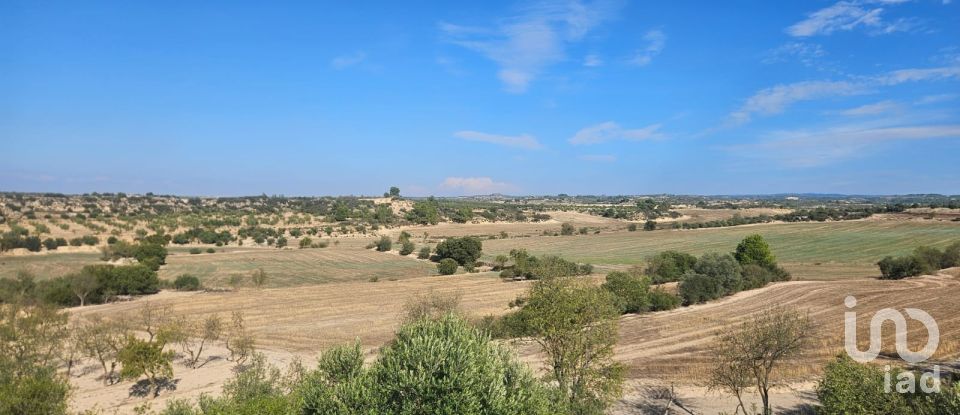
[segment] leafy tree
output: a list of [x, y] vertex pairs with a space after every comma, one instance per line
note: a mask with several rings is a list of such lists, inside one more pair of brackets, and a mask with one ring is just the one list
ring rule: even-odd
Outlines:
[[718, 282], [722, 288], [721, 296], [735, 293], [741, 291], [743, 287], [742, 273], [742, 269], [738, 263], [731, 255], [727, 254], [722, 255], [714, 253], [708, 253], [701, 256], [694, 265], [693, 272], [697, 274], [704, 275]]
[[440, 217], [438, 205], [435, 200], [428, 200], [414, 203], [412, 209], [407, 213], [406, 218], [409, 221], [423, 225], [434, 225], [439, 223]]
[[449, 258], [455, 260], [460, 266], [473, 265], [482, 254], [482, 242], [478, 239], [470, 237], [464, 237], [460, 238], [449, 238], [439, 243], [435, 249], [436, 255], [441, 259]]
[[81, 307], [85, 305], [86, 299], [95, 292], [100, 289], [100, 284], [96, 276], [90, 273], [81, 272], [81, 273], [68, 277], [69, 279], [69, 285], [72, 292], [79, 299]]
[[168, 378], [173, 376], [172, 360], [175, 354], [173, 351], [163, 351], [164, 343], [158, 339], [153, 341], [143, 340], [131, 336], [126, 339], [126, 344], [117, 357], [122, 364], [120, 375], [122, 379], [137, 379], [145, 375], [154, 389], [153, 396], [159, 396], [161, 385], [159, 381], [162, 378]]
[[683, 305], [690, 305], [704, 302], [719, 298], [723, 295], [724, 289], [720, 280], [701, 274], [689, 272], [682, 279], [678, 287], [679, 294], [683, 301]]
[[437, 265], [438, 273], [441, 275], [452, 275], [456, 273], [458, 266], [458, 262], [451, 258], [443, 258]]
[[566, 236], [573, 235], [575, 230], [575, 228], [572, 223], [566, 222], [561, 225], [561, 229], [560, 234]]
[[651, 311], [662, 311], [675, 309], [680, 306], [681, 300], [678, 296], [667, 292], [659, 287], [649, 292], [650, 308]]
[[391, 186], [389, 190], [389, 196], [392, 197], [400, 197], [400, 190], [398, 187], [392, 186]]
[[743, 239], [738, 245], [734, 254], [737, 261], [742, 265], [749, 265], [754, 264], [766, 268], [772, 268], [776, 266], [776, 260], [769, 246], [762, 236], [758, 234], [753, 234]]
[[668, 282], [679, 281], [683, 275], [692, 270], [698, 259], [692, 255], [675, 251], [669, 250], [661, 252], [654, 256], [647, 259], [647, 263], [646, 274], [653, 276], [653, 284], [660, 284]]
[[920, 259], [913, 255], [895, 257], [887, 256], [877, 263], [882, 275], [880, 279], [901, 279], [914, 276], [922, 275], [927, 271]]
[[377, 398], [379, 413], [488, 414], [547, 414], [549, 406], [544, 389], [528, 370], [511, 358], [507, 352], [490, 343], [489, 338], [458, 317], [448, 315], [437, 320], [421, 320], [402, 327], [393, 342], [384, 348], [369, 374], [372, 392]]
[[652, 231], [656, 230], [657, 226], [656, 222], [651, 220], [649, 220], [645, 222], [644, 226], [644, 230], [647, 231]]
[[522, 310], [525, 322], [546, 355], [549, 371], [548, 378], [557, 385], [560, 404], [566, 409], [562, 412], [581, 414], [601, 414], [609, 404], [620, 396], [623, 376], [623, 366], [613, 360], [613, 349], [617, 339], [617, 318], [620, 310], [613, 295], [607, 291], [570, 278], [548, 278], [537, 282], [531, 289], [529, 296]]
[[70, 387], [66, 379], [57, 373], [59, 353], [66, 333], [67, 315], [49, 307], [26, 306], [18, 303], [0, 304], [0, 413], [29, 415], [66, 414]]
[[606, 275], [606, 281], [601, 287], [613, 294], [619, 307], [623, 313], [637, 313], [646, 311], [650, 308], [649, 289], [650, 282], [648, 278], [637, 275], [633, 275], [623, 272], [614, 271]]

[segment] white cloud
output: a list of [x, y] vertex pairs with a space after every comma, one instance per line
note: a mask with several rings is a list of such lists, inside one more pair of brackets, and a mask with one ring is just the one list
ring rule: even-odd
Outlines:
[[869, 116], [883, 114], [893, 112], [898, 110], [901, 108], [899, 104], [891, 100], [887, 100], [869, 104], [841, 111], [840, 114], [847, 116], [852, 116], [856, 117], [863, 116]]
[[956, 94], [939, 94], [935, 95], [930, 95], [922, 97], [914, 102], [915, 105], [926, 105], [949, 101], [956, 99], [960, 95]]
[[336, 69], [340, 70], [348, 68], [359, 64], [363, 62], [366, 58], [366, 54], [362, 51], [358, 51], [353, 53], [336, 57], [331, 62], [331, 66]]
[[591, 54], [584, 57], [583, 65], [587, 67], [595, 67], [602, 66], [603, 62], [601, 58], [595, 54]]
[[586, 155], [582, 155], [578, 158], [585, 161], [595, 162], [610, 163], [615, 162], [618, 158], [614, 155], [594, 154], [590, 154]]
[[497, 182], [488, 177], [447, 177], [440, 186], [441, 189], [453, 191], [463, 194], [486, 194], [508, 192], [517, 190], [516, 186], [503, 182]]
[[499, 65], [498, 77], [508, 91], [514, 93], [524, 93], [531, 83], [549, 66], [565, 59], [567, 46], [580, 40], [590, 31], [612, 15], [619, 6], [619, 2], [597, 2], [586, 4], [576, 1], [555, 4], [544, 4], [526, 9], [517, 16], [504, 20], [494, 28], [476, 28], [444, 23], [440, 25], [440, 29], [451, 43], [476, 51]]
[[960, 125], [881, 126], [869, 125], [848, 125], [816, 130], [779, 131], [767, 136], [763, 142], [730, 148], [738, 154], [746, 154], [754, 157], [767, 159], [791, 167], [813, 167], [833, 163], [862, 155], [884, 142], [950, 138], [960, 138]]
[[942, 67], [915, 69], [906, 69], [893, 71], [874, 78], [877, 83], [883, 85], [895, 85], [907, 82], [923, 81], [928, 80], [936, 80], [954, 78], [960, 79], [960, 66], [951, 66], [947, 67]]
[[527, 134], [522, 134], [518, 136], [511, 136], [491, 134], [474, 131], [459, 131], [452, 134], [456, 137], [465, 140], [483, 142], [512, 147], [528, 149], [540, 149], [542, 146], [535, 137]]
[[814, 66], [820, 58], [826, 55], [826, 51], [818, 44], [799, 42], [788, 42], [768, 52], [761, 63], [769, 64], [783, 62], [793, 59], [796, 59], [806, 66]]
[[667, 37], [661, 30], [650, 30], [642, 37], [645, 44], [644, 48], [638, 51], [634, 57], [629, 61], [633, 64], [640, 66], [644, 66], [650, 63], [654, 57], [660, 54], [663, 49], [664, 49]]
[[655, 124], [645, 127], [637, 129], [625, 129], [615, 122], [609, 121], [580, 129], [573, 137], [568, 140], [572, 145], [587, 145], [600, 143], [613, 140], [627, 140], [634, 141], [663, 138], [665, 136], [658, 131], [662, 124]]
[[753, 114], [767, 115], [781, 113], [790, 105], [796, 102], [819, 99], [829, 97], [858, 94], [864, 92], [864, 88], [856, 83], [841, 81], [807, 81], [790, 84], [783, 84], [761, 90], [749, 97], [741, 108], [731, 114], [730, 121], [734, 124], [741, 124], [750, 120]]
[[840, 1], [832, 5], [808, 14], [807, 18], [787, 28], [785, 32], [794, 37], [807, 37], [819, 35], [829, 35], [838, 31], [850, 31], [861, 27], [870, 29], [870, 34], [885, 34], [900, 31], [908, 31], [914, 28], [919, 23], [914, 19], [905, 18], [890, 22], [883, 21], [882, 15], [884, 8], [876, 5], [890, 5], [905, 2], [898, 0], [874, 0], [872, 1]]

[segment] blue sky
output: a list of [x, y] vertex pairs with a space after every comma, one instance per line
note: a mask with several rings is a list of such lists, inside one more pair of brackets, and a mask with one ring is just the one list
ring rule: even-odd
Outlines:
[[729, 194], [803, 192], [878, 194], [934, 192], [960, 195], [960, 0], [854, 1], [621, 2], [381, 2], [0, 2], [0, 190], [69, 192], [112, 191], [213, 195], [272, 194], [378, 194], [395, 184], [407, 195], [516, 194]]

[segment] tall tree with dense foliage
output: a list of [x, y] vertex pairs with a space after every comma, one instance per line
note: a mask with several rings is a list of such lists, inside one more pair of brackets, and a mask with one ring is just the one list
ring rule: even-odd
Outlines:
[[737, 261], [742, 265], [749, 265], [754, 264], [766, 268], [772, 268], [776, 266], [776, 260], [769, 246], [762, 236], [758, 234], [754, 234], [748, 236], [738, 244], [734, 255]]
[[455, 238], [446, 239], [438, 244], [435, 249], [435, 253], [439, 259], [449, 258], [454, 260], [460, 265], [464, 266], [473, 265], [482, 254], [482, 242], [478, 239], [470, 237]]

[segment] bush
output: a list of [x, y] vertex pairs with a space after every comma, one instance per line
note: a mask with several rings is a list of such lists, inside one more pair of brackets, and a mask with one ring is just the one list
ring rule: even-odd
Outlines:
[[58, 247], [56, 240], [52, 238], [48, 238], [43, 241], [43, 246], [48, 250], [56, 250]]
[[682, 300], [677, 296], [667, 292], [660, 288], [658, 288], [649, 292], [650, 311], [662, 311], [674, 309], [680, 306]]
[[566, 222], [561, 225], [561, 227], [560, 234], [566, 236], [573, 235], [575, 230], [574, 226], [570, 223]]
[[193, 255], [200, 254], [203, 252], [200, 248], [198, 248], [194, 247], [189, 250], [189, 253]]
[[720, 296], [729, 295], [741, 291], [743, 288], [742, 269], [734, 257], [728, 254], [721, 255], [714, 253], [708, 253], [700, 257], [694, 266], [693, 273], [703, 275], [715, 280], [719, 283], [722, 288]]
[[81, 246], [83, 245], [83, 241], [82, 238], [73, 238], [69, 240], [69, 245], [72, 246], [76, 247]]
[[377, 251], [382, 252], [386, 252], [392, 250], [392, 242], [390, 238], [384, 235], [378, 241], [375, 246]]
[[725, 291], [720, 280], [704, 275], [691, 272], [684, 276], [679, 285], [679, 293], [684, 305], [689, 305], [701, 303], [721, 297]]
[[418, 254], [418, 259], [429, 259], [431, 255], [431, 249], [429, 246], [425, 246], [420, 249], [420, 250]]
[[98, 283], [105, 294], [124, 295], [152, 294], [159, 291], [159, 281], [156, 272], [146, 266], [140, 264], [128, 266], [98, 265], [89, 265], [84, 267], [82, 271], [96, 276]]
[[405, 256], [411, 254], [415, 249], [415, 244], [412, 242], [408, 240], [404, 241], [402, 244], [399, 254]]
[[924, 274], [926, 270], [920, 259], [912, 255], [897, 257], [888, 256], [877, 263], [882, 275], [880, 279], [902, 279], [908, 277], [916, 276]]
[[458, 262], [450, 258], [444, 258], [437, 264], [437, 268], [440, 275], [451, 275], [456, 273], [458, 266]]
[[645, 222], [644, 226], [644, 230], [647, 231], [652, 231], [656, 230], [657, 226], [656, 222], [651, 220], [649, 220]]
[[692, 255], [675, 251], [663, 251], [654, 256], [647, 259], [647, 263], [646, 274], [651, 275], [653, 284], [662, 284], [668, 282], [679, 281], [683, 275], [692, 270], [698, 259]]
[[174, 286], [176, 290], [181, 291], [197, 291], [200, 287], [200, 280], [195, 276], [187, 274], [183, 274], [176, 278], [174, 282]]
[[627, 228], [628, 231], [632, 232], [637, 231], [638, 226], [634, 223], [630, 223]]
[[309, 237], [305, 237], [299, 240], [299, 248], [301, 249], [310, 248], [312, 245], [312, 239]]
[[215, 253], [217, 251], [213, 248], [207, 248], [205, 252], [209, 254]]
[[650, 306], [650, 300], [648, 295], [650, 283], [648, 278], [621, 272], [612, 272], [606, 275], [606, 282], [600, 286], [615, 296], [617, 304], [620, 308], [622, 313], [640, 313], [648, 310]]
[[454, 260], [460, 265], [474, 264], [482, 254], [482, 242], [478, 239], [470, 237], [464, 237], [460, 238], [450, 238], [438, 244], [435, 251], [439, 259], [444, 259], [448, 258]]

